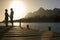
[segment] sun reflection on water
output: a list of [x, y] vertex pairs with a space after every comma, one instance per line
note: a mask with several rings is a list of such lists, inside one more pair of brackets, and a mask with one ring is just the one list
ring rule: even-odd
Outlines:
[[14, 26], [19, 26], [20, 25], [17, 21], [16, 23], [15, 21]]

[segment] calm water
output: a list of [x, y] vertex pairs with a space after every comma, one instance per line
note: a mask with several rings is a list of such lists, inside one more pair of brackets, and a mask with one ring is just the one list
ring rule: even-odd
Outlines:
[[[24, 28], [26, 28], [26, 25], [29, 25], [31, 27], [29, 28], [41, 30], [46, 30], [47, 31], [49, 26], [51, 26], [52, 30], [52, 31], [57, 32], [59, 32], [60, 34], [60, 23], [21, 23], [21, 26]], [[14, 23], [15, 26], [19, 26], [19, 23]], [[5, 26], [4, 22], [3, 24], [1, 23], [0, 23], [0, 26], [3, 25]], [[8, 24], [11, 25], [11, 23]]]
[[22, 23], [22, 27], [25, 27], [25, 29], [27, 24], [28, 26], [29, 24], [30, 28], [34, 29], [45, 30], [47, 31], [49, 26], [51, 26], [52, 30], [52, 31], [60, 33], [60, 23]]
[[[29, 25], [31, 29], [32, 28], [32, 29], [38, 29], [39, 30], [47, 31], [48, 30], [48, 26], [51, 26], [53, 32], [54, 31], [54, 32], [57, 32], [60, 33], [60, 23], [21, 23], [21, 25], [23, 28], [26, 28], [26, 25]], [[2, 40], [41, 40], [41, 36], [29, 36], [29, 37], [2, 37]], [[19, 23], [14, 23], [14, 26], [16, 26], [16, 27], [13, 27], [13, 30], [10, 30], [9, 32], [7, 32], [7, 34], [3, 34], [6, 35], [9, 34], [8, 36], [16, 33], [16, 35], [18, 35], [18, 36], [21, 35], [21, 33], [24, 33], [24, 32], [20, 31], [20, 27], [18, 28], [19, 25]], [[4, 23], [0, 23], [0, 28], [3, 25], [5, 26], [5, 24]], [[8, 24], [11, 25], [11, 23]], [[18, 35], [18, 33], [20, 34]], [[17, 28], [18, 28], [18, 29]], [[19, 31], [18, 30], [19, 30]], [[27, 34], [27, 33], [26, 33]], [[55, 38], [55, 37], [54, 37]]]

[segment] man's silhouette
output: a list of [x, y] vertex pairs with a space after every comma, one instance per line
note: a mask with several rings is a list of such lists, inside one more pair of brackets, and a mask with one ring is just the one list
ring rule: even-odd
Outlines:
[[8, 26], [8, 18], [9, 14], [8, 16], [8, 11], [9, 10], [5, 9], [5, 23], [7, 28]]
[[10, 18], [12, 25], [13, 27], [13, 16], [14, 12], [12, 7], [11, 9]]

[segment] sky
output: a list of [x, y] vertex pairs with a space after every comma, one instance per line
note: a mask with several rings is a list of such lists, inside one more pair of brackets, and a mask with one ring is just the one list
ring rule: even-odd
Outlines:
[[[37, 11], [40, 7], [43, 7], [44, 9], [53, 9], [53, 8], [60, 8], [60, 0], [0, 0], [0, 21], [3, 21], [5, 17], [4, 12], [5, 12], [6, 7], [9, 10], [9, 7], [12, 1], [22, 1], [24, 4], [26, 8], [25, 9], [27, 10], [25, 12], [24, 14], [27, 14], [28, 12], [34, 12], [34, 11]], [[16, 17], [16, 18], [14, 17], [15, 20], [17, 18], [17, 19], [20, 19], [19, 17]], [[23, 15], [23, 16], [25, 16]], [[10, 11], [9, 11], [10, 12]], [[22, 13], [21, 13], [22, 14]]]

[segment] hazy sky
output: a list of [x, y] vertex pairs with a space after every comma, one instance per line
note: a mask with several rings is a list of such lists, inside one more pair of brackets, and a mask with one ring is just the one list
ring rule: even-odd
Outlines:
[[[39, 9], [41, 7], [43, 7], [45, 9], [51, 9], [56, 8], [60, 8], [60, 0], [18, 0], [23, 2], [24, 2], [24, 3], [26, 6], [26, 11], [27, 9], [26, 13], [35, 11]], [[11, 4], [11, 1], [18, 1], [16, 0], [0, 0], [0, 21], [4, 20], [4, 11], [6, 8], [9, 9], [9, 5]]]

